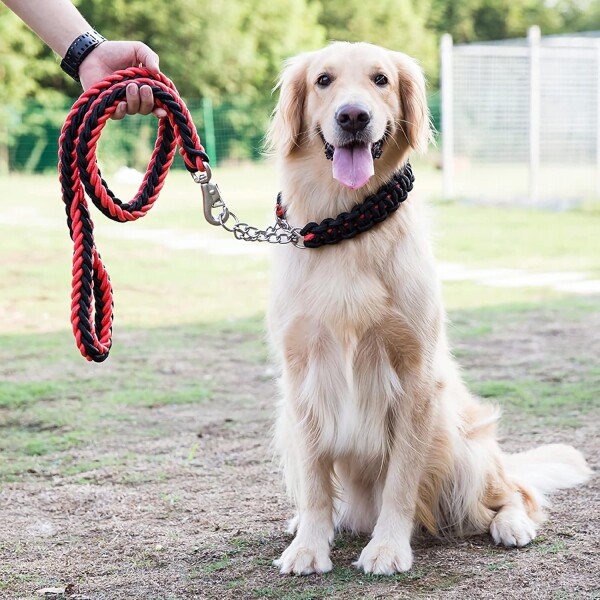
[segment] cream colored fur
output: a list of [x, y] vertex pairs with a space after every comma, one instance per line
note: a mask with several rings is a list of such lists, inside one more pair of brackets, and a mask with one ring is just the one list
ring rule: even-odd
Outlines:
[[[289, 492], [298, 514], [289, 524], [295, 538], [276, 563], [283, 573], [306, 574], [331, 570], [330, 549], [336, 527], [373, 535], [355, 564], [367, 573], [386, 574], [407, 570], [412, 566], [411, 535], [416, 524], [439, 536], [490, 532], [496, 543], [521, 546], [531, 541], [543, 516], [544, 493], [585, 481], [590, 472], [582, 456], [569, 446], [548, 446], [510, 457], [501, 452], [494, 433], [499, 411], [469, 393], [450, 354], [444, 328], [445, 317], [424, 205], [411, 196], [393, 216], [367, 233], [337, 245], [309, 251], [285, 245], [276, 249], [271, 303], [268, 320], [271, 341], [281, 364], [281, 397], [275, 436]], [[298, 56], [287, 64], [280, 81], [280, 97], [269, 134], [270, 145], [279, 158], [282, 192], [289, 222], [296, 226], [339, 214], [372, 193], [406, 161], [410, 150], [424, 151], [430, 136], [423, 75], [415, 62], [406, 55], [365, 44], [335, 43], [320, 51]], [[371, 107], [373, 142], [389, 131], [382, 158], [375, 161], [375, 174], [364, 188], [352, 192], [333, 179], [318, 131], [332, 144], [337, 134], [334, 113], [341, 103], [362, 102]], [[334, 80], [326, 89], [316, 85], [317, 78], [326, 71]], [[384, 88], [373, 83], [373, 74], [384, 73], [390, 82]]]

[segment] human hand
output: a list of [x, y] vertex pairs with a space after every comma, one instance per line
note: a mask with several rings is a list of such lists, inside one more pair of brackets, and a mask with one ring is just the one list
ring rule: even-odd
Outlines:
[[[84, 91], [116, 70], [142, 65], [154, 73], [159, 74], [159, 60], [158, 55], [142, 42], [132, 41], [105, 41], [96, 48], [84, 59], [79, 69], [79, 75]], [[167, 113], [163, 108], [154, 108], [154, 100], [151, 88], [147, 85], [139, 87], [134, 83], [127, 85], [126, 94], [126, 100], [119, 103], [112, 117], [114, 119], [121, 119], [127, 114], [141, 114], [146, 115], [152, 113], [159, 118], [165, 117]]]

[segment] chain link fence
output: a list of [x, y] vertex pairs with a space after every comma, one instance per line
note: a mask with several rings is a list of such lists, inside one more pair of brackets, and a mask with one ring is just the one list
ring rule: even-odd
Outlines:
[[[257, 160], [262, 157], [262, 143], [272, 106], [254, 105], [242, 102], [214, 104], [208, 99], [186, 102], [213, 165], [219, 162]], [[13, 172], [39, 173], [56, 171], [57, 163], [58, 140], [61, 128], [72, 103], [68, 101], [50, 105], [31, 102], [21, 110], [10, 109], [7, 129], [0, 139], [0, 172]], [[136, 115], [127, 117], [121, 121], [107, 121], [106, 130], [99, 143], [98, 158], [104, 171], [111, 172], [123, 166], [145, 171], [155, 141], [157, 122], [153, 118]], [[183, 162], [176, 157], [173, 168], [183, 168]]]
[[443, 37], [441, 49], [442, 75], [442, 138], [445, 196], [487, 201], [541, 205], [569, 205], [590, 198], [600, 198], [600, 34], [540, 37], [539, 28], [533, 27], [527, 39], [453, 46], [450, 36]]

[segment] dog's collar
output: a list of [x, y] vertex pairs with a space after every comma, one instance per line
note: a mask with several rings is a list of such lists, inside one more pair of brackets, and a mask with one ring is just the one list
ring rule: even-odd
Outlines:
[[[350, 239], [368, 230], [385, 219], [399, 207], [407, 198], [409, 192], [413, 189], [414, 177], [411, 166], [407, 161], [402, 169], [395, 173], [388, 182], [378, 189], [376, 193], [368, 197], [361, 203], [356, 205], [348, 212], [341, 213], [335, 218], [324, 219], [321, 223], [311, 222], [306, 225], [298, 232], [302, 236], [305, 248], [317, 248], [324, 245], [335, 244], [346, 239]], [[280, 192], [277, 197], [276, 210], [276, 216], [279, 222], [289, 228], [286, 218], [286, 209]]]

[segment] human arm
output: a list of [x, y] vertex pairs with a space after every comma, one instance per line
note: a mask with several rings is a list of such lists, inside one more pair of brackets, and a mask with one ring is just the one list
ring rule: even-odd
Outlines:
[[[90, 25], [69, 0], [45, 0], [41, 2], [29, 0], [2, 0], [4, 4], [16, 14], [59, 56], [64, 57], [71, 43], [81, 34], [93, 30]], [[147, 45], [137, 41], [105, 41], [91, 51], [80, 65], [79, 74], [83, 88], [87, 89], [116, 70], [136, 66], [141, 64], [154, 73], [159, 73], [159, 58]], [[130, 84], [127, 89], [126, 101], [120, 102], [113, 116], [118, 119], [127, 114], [148, 114], [152, 112], [159, 117], [165, 116], [165, 110], [157, 108], [153, 110], [154, 100], [150, 86], [143, 86], [138, 90], [138, 85]]]

